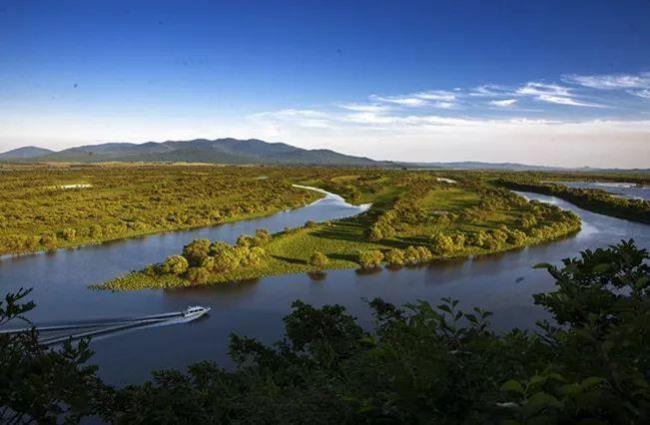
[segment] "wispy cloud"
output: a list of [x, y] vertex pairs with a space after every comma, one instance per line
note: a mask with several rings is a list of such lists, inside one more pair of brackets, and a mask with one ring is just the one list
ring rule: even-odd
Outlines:
[[391, 96], [384, 96], [374, 95], [370, 96], [370, 99], [375, 102], [380, 102], [409, 107], [431, 107], [445, 109], [450, 109], [456, 107], [456, 102], [457, 94], [453, 92], [441, 90], [431, 90], [429, 91], [423, 91], [405, 95]]
[[347, 104], [338, 104], [339, 107], [347, 110], [359, 112], [382, 112], [390, 110], [390, 106], [373, 104], [351, 103]]
[[630, 93], [636, 96], [646, 99], [650, 99], [650, 89], [643, 89], [645, 90], [634, 91], [630, 91]]
[[414, 96], [394, 96], [384, 97], [376, 95], [372, 95], [370, 98], [375, 101], [376, 101], [411, 107], [423, 106], [427, 104], [427, 100]]
[[492, 105], [500, 107], [510, 107], [514, 105], [517, 101], [517, 99], [505, 99], [503, 100], [495, 100], [488, 102]]
[[436, 90], [434, 91], [427, 91], [416, 93], [415, 92], [414, 96], [420, 99], [429, 100], [442, 101], [447, 102], [451, 102], [455, 100], [457, 95], [452, 92], [440, 90]]
[[590, 75], [580, 75], [572, 74], [566, 76], [562, 79], [566, 82], [591, 88], [608, 90], [623, 89], [646, 88], [650, 88], [650, 72], [644, 72], [636, 74], [612, 74]]
[[486, 84], [474, 88], [469, 91], [469, 96], [476, 97], [494, 97], [507, 96], [511, 95], [511, 90], [503, 86], [492, 84]]
[[268, 120], [280, 122], [287, 122], [301, 127], [319, 129], [330, 128], [332, 127], [331, 118], [327, 113], [315, 110], [295, 109], [285, 109], [277, 111], [264, 112], [253, 114], [253, 118], [261, 120]]
[[536, 100], [548, 103], [569, 106], [589, 107], [600, 108], [605, 107], [605, 105], [582, 101], [577, 99], [573, 93], [571, 88], [555, 84], [549, 84], [538, 82], [528, 82], [527, 84], [519, 88], [514, 93], [521, 96], [531, 96]]

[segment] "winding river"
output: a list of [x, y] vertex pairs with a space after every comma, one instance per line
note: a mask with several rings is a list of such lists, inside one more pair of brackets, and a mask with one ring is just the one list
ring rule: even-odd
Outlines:
[[304, 224], [308, 220], [323, 221], [359, 214], [364, 208], [348, 204], [339, 196], [328, 194], [322, 200], [303, 208], [263, 218], [196, 230], [162, 234], [53, 253], [2, 259], [0, 266], [0, 287], [2, 293], [22, 287], [34, 287], [32, 298], [38, 307], [28, 317], [38, 323], [63, 320], [75, 320], [151, 314], [180, 310], [195, 304], [213, 307], [209, 316], [188, 324], [150, 328], [93, 340], [94, 362], [100, 366], [100, 374], [107, 382], [118, 385], [141, 382], [154, 370], [165, 368], [183, 368], [192, 363], [209, 359], [230, 366], [227, 354], [228, 334], [236, 333], [271, 342], [279, 338], [282, 332], [282, 318], [290, 309], [291, 302], [297, 299], [316, 305], [340, 302], [364, 322], [368, 323], [369, 313], [364, 300], [379, 297], [398, 304], [424, 299], [435, 303], [442, 297], [458, 298], [465, 307], [478, 306], [494, 311], [493, 322], [497, 328], [530, 327], [546, 314], [533, 304], [531, 294], [551, 289], [552, 281], [545, 271], [531, 269], [534, 264], [542, 262], [556, 263], [583, 250], [615, 243], [622, 239], [634, 238], [641, 247], [650, 247], [650, 226], [630, 222], [585, 211], [559, 199], [542, 195], [522, 193], [525, 197], [555, 204], [582, 216], [583, 230], [571, 238], [513, 252], [396, 271], [384, 271], [369, 275], [361, 275], [352, 270], [329, 271], [324, 280], [315, 281], [305, 274], [279, 276], [243, 283], [170, 290], [150, 290], [122, 293], [88, 290], [88, 286], [158, 261], [180, 250], [183, 245], [196, 238], [216, 239], [234, 242], [239, 235], [262, 227], [274, 232]]

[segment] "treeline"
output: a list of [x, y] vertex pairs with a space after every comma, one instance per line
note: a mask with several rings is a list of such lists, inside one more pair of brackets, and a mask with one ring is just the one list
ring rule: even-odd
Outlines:
[[[378, 299], [368, 302], [374, 317], [372, 326], [362, 325], [340, 305], [328, 305], [316, 308], [296, 300], [291, 313], [284, 318], [285, 335], [272, 346], [244, 336], [232, 335], [229, 352], [235, 366], [228, 370], [208, 360], [189, 367], [188, 371], [167, 370], [154, 373], [149, 382], [115, 389], [101, 382], [94, 368], [85, 365], [93, 360], [85, 342], [60, 352], [40, 347], [35, 333], [0, 336], [0, 422], [74, 423], [91, 416], [116, 424], [146, 424], [207, 423], [232, 424], [486, 424], [617, 424], [644, 425], [650, 422], [650, 270], [648, 252], [630, 241], [605, 249], [582, 252], [578, 258], [565, 259], [560, 267], [544, 265], [555, 281], [555, 288], [534, 296], [534, 303], [549, 313], [550, 321], [541, 321], [533, 331], [514, 329], [505, 332], [492, 329], [490, 312], [477, 308], [466, 310], [456, 300], [444, 299], [435, 306], [423, 301], [399, 307]], [[0, 303], [0, 324], [17, 317], [34, 306], [20, 306], [21, 297], [8, 297], [6, 304]]]
[[650, 201], [638, 199], [627, 199], [614, 196], [607, 192], [599, 189], [589, 189], [571, 188], [564, 185], [552, 183], [545, 183], [525, 178], [513, 179], [512, 178], [506, 179], [501, 178], [496, 181], [499, 185], [515, 190], [532, 192], [559, 197], [585, 209], [599, 213], [642, 223], [650, 223]]
[[0, 181], [0, 254], [19, 254], [101, 242], [159, 232], [213, 225], [245, 218], [260, 216], [304, 205], [317, 199], [320, 194], [291, 187], [290, 175], [302, 176], [302, 172], [278, 167], [153, 166], [140, 166], [32, 167], [2, 170]]

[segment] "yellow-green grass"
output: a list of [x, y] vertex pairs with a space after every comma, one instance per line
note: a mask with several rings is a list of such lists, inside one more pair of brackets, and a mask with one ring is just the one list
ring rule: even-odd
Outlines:
[[[431, 236], [439, 232], [472, 232], [480, 230], [496, 230], [503, 226], [514, 227], [518, 218], [530, 212], [531, 204], [525, 203], [517, 209], [510, 208], [494, 211], [482, 223], [456, 222], [446, 225], [437, 225], [430, 222], [413, 225], [400, 225], [394, 237], [373, 242], [368, 239], [368, 230], [378, 215], [391, 207], [403, 189], [389, 186], [367, 198], [375, 202], [370, 210], [356, 217], [293, 229], [273, 235], [272, 240], [265, 246], [266, 260], [262, 265], [251, 268], [242, 268], [226, 273], [213, 273], [207, 283], [217, 283], [246, 280], [270, 276], [319, 271], [308, 263], [311, 257], [317, 251], [326, 255], [328, 259], [327, 269], [358, 268], [359, 253], [371, 250], [387, 251], [393, 248], [405, 249], [409, 246], [431, 245]], [[466, 208], [478, 205], [480, 198], [479, 194], [467, 188], [437, 188], [433, 187], [419, 202], [430, 211], [446, 211], [458, 213]], [[151, 277], [141, 272], [134, 272], [126, 276], [115, 279], [99, 286], [103, 289], [124, 290], [147, 288], [165, 288], [192, 285], [187, 279], [168, 275]], [[529, 236], [524, 242], [517, 244], [505, 243], [496, 250], [473, 246], [435, 257], [439, 259], [479, 255], [510, 250], [564, 236], [579, 229], [579, 223], [577, 227], [564, 229], [540, 238]]]

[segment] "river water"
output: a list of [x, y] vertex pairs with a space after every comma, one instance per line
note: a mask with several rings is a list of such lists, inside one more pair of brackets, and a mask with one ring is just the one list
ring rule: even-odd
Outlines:
[[622, 239], [634, 238], [641, 247], [650, 247], [650, 226], [588, 212], [559, 199], [542, 195], [522, 193], [526, 197], [552, 203], [579, 214], [583, 221], [583, 230], [570, 238], [513, 252], [396, 271], [382, 271], [375, 274], [361, 275], [352, 270], [329, 271], [323, 280], [315, 281], [305, 274], [278, 276], [251, 282], [170, 290], [149, 290], [121, 293], [89, 290], [88, 286], [145, 266], [180, 251], [183, 245], [197, 238], [234, 242], [239, 234], [252, 234], [256, 228], [266, 228], [273, 232], [304, 224], [307, 220], [322, 221], [359, 214], [364, 208], [346, 204], [341, 197], [331, 194], [310, 206], [264, 218], [196, 230], [162, 234], [53, 253], [2, 259], [0, 266], [0, 293], [21, 287], [34, 287], [32, 298], [38, 306], [28, 317], [37, 323], [61, 320], [79, 320], [152, 314], [181, 310], [190, 305], [212, 306], [209, 316], [187, 324], [142, 329], [93, 340], [91, 345], [96, 353], [92, 361], [100, 366], [100, 375], [109, 383], [118, 385], [143, 382], [153, 369], [180, 368], [202, 360], [214, 360], [225, 366], [232, 365], [227, 357], [228, 335], [234, 333], [255, 337], [265, 342], [276, 341], [282, 334], [282, 317], [289, 312], [291, 302], [297, 299], [316, 305], [336, 303], [343, 304], [364, 323], [369, 323], [369, 312], [364, 300], [379, 297], [397, 304], [423, 299], [435, 303], [442, 297], [458, 298], [465, 307], [479, 306], [494, 311], [493, 322], [498, 329], [517, 327], [530, 328], [546, 314], [532, 303], [532, 294], [551, 289], [552, 281], [544, 270], [531, 269], [533, 265], [542, 262], [559, 263], [561, 259], [575, 255], [581, 250], [613, 244]]
[[615, 196], [630, 199], [650, 200], [650, 186], [644, 185], [637, 185], [632, 183], [612, 182], [599, 182], [577, 181], [563, 181], [559, 182], [556, 182], [572, 188], [583, 189], [599, 189], [610, 193]]

